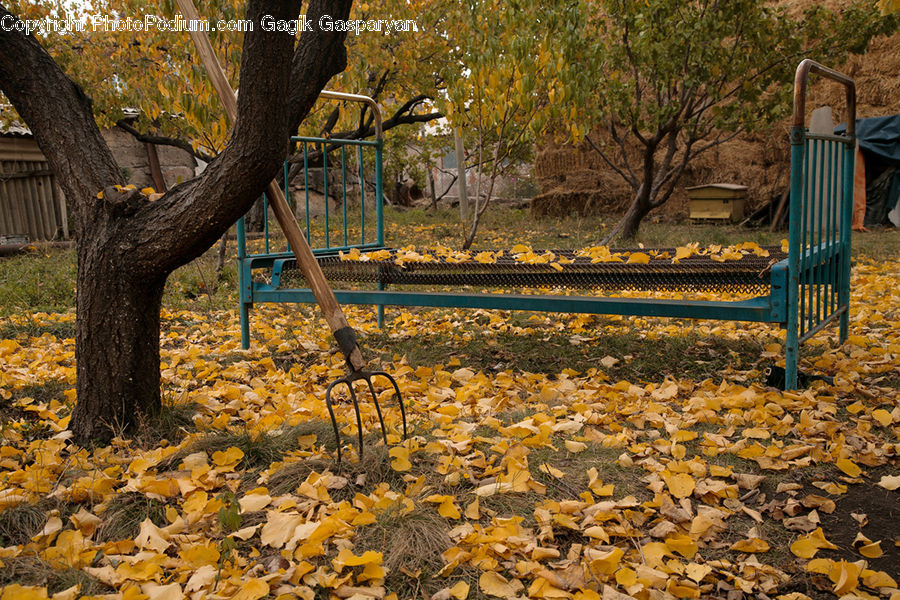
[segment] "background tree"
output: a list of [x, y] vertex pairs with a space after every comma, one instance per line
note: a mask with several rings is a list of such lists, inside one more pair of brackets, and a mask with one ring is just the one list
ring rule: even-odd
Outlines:
[[578, 3], [568, 0], [520, 0], [513, 2], [498, 0], [468, 0], [448, 5], [448, 23], [453, 24], [445, 33], [451, 60], [446, 64], [441, 79], [446, 82], [447, 92], [438, 100], [452, 126], [462, 128], [465, 137], [469, 168], [474, 168], [476, 175], [474, 184], [469, 191], [474, 198], [474, 206], [464, 239], [463, 248], [469, 248], [473, 242], [481, 219], [493, 198], [498, 177], [532, 160], [534, 138], [547, 126], [544, 111], [550, 103], [565, 101], [559, 79], [572, 67], [559, 59], [555, 48], [574, 43], [569, 37], [577, 34]]
[[[880, 18], [872, 3], [853, 6], [836, 15], [818, 7], [805, 12], [800, 18], [790, 18], [784, 9], [756, 0], [719, 1], [713, 0], [634, 2], [626, 0], [587, 0], [590, 17], [576, 46], [580, 49], [568, 53], [590, 57], [581, 63], [589, 77], [574, 80], [569, 97], [579, 104], [580, 134], [607, 166], [625, 180], [632, 191], [632, 200], [624, 217], [600, 243], [607, 244], [619, 234], [627, 240], [634, 237], [644, 216], [670, 199], [688, 163], [702, 153], [744, 132], [768, 126], [786, 114], [794, 66], [801, 57], [809, 56], [829, 65], [840, 61], [848, 52], [863, 52], [872, 37], [893, 26], [893, 21]], [[591, 123], [597, 126], [596, 133], [586, 131]], [[562, 129], [569, 134], [571, 123]]]
[[[292, 34], [264, 32], [259, 21], [264, 14], [289, 21], [300, 13], [300, 2], [283, 0], [250, 0], [245, 15], [257, 25], [243, 37], [237, 121], [223, 150], [199, 177], [175, 187], [154, 202], [137, 190], [121, 191], [123, 176], [99, 131], [91, 100], [31, 34], [0, 29], [0, 88], [29, 127], [56, 174], [74, 219], [78, 248], [76, 319], [77, 404], [69, 426], [80, 443], [110, 438], [113, 428], [133, 426], [142, 416], [155, 413], [160, 405], [159, 364], [160, 303], [166, 278], [176, 268], [205, 252], [252, 203], [279, 169], [286, 152], [288, 136], [299, 126], [328, 80], [347, 65], [343, 33], [319, 31], [304, 33], [297, 41]], [[315, 22], [324, 13], [340, 19], [350, 16], [350, 0], [310, 0], [306, 15]], [[0, 18], [13, 15], [1, 4]]]

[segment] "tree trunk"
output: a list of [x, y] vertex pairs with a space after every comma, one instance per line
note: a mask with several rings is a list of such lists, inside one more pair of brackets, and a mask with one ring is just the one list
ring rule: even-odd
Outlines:
[[130, 277], [128, 265], [121, 263], [101, 240], [95, 239], [81, 242], [79, 249], [77, 284], [76, 354], [78, 358], [76, 388], [78, 401], [71, 419], [71, 428], [76, 439], [82, 442], [105, 443], [115, 435], [131, 429], [144, 418], [157, 414], [160, 407], [159, 365], [160, 310], [165, 277], [150, 280], [140, 277]]
[[636, 198], [622, 219], [621, 236], [622, 240], [634, 240], [638, 232], [640, 224], [644, 218], [651, 210], [649, 202], [642, 202], [640, 198]]
[[[220, 239], [217, 253], [216, 270], [216, 274], [217, 282], [221, 278], [225, 265], [227, 253], [227, 249], [228, 233], [226, 232]], [[213, 293], [215, 290], [208, 290], [208, 293]], [[213, 288], [218, 287], [214, 283]]]

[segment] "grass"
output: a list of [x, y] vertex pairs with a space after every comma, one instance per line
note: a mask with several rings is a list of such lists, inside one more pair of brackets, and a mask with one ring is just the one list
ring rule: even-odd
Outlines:
[[280, 461], [286, 453], [298, 447], [297, 436], [291, 428], [274, 435], [262, 433], [254, 435], [247, 431], [237, 432], [217, 432], [204, 435], [194, 442], [188, 448], [173, 455], [160, 465], [161, 469], [175, 468], [187, 455], [202, 451], [206, 452], [210, 456], [217, 452], [221, 452], [233, 447], [240, 449], [244, 453], [239, 466], [241, 471], [256, 471], [268, 467], [271, 463]]
[[381, 513], [375, 522], [360, 528], [356, 536], [356, 548], [363, 550], [372, 549], [383, 553], [384, 559], [383, 565], [390, 569], [384, 586], [402, 598], [429, 597], [446, 584], [444, 579], [435, 577], [444, 565], [441, 553], [451, 546], [448, 521], [439, 515], [431, 508], [417, 508], [408, 513], [394, 508]]
[[76, 255], [74, 250], [41, 249], [32, 253], [0, 259], [0, 316], [7, 316], [23, 312], [62, 312], [74, 307], [75, 297], [75, 275]]
[[[4, 566], [0, 573], [0, 586], [5, 586], [10, 584], [46, 586], [48, 594], [55, 594], [78, 585], [78, 595], [89, 596], [111, 593], [113, 589], [90, 576], [82, 570], [51, 563], [34, 556], [17, 556], [4, 559]], [[24, 598], [29, 596], [15, 596], [15, 592], [10, 592], [10, 597], [20, 597]]]
[[[568, 368], [581, 373], [594, 369], [602, 371], [612, 380], [645, 381], [659, 381], [666, 377], [702, 379], [719, 376], [728, 367], [745, 368], [747, 363], [756, 364], [767, 340], [742, 338], [736, 339], [694, 333], [655, 338], [646, 336], [642, 331], [609, 332], [598, 326], [591, 340], [574, 343], [571, 333], [549, 332], [540, 328], [495, 332], [482, 328], [464, 326], [453, 335], [426, 334], [399, 338], [388, 330], [369, 335], [365, 341], [366, 346], [378, 352], [383, 360], [388, 360], [395, 354], [403, 355], [413, 368], [444, 363], [452, 357], [475, 370], [494, 371], [509, 369], [551, 375]], [[605, 366], [602, 362], [608, 355], [620, 359], [613, 366]], [[505, 322], [514, 320], [517, 315], [511, 315]]]
[[0, 547], [5, 547], [29, 543], [32, 537], [42, 529], [47, 519], [47, 506], [40, 504], [32, 504], [26, 503], [11, 507], [0, 512]]
[[108, 504], [102, 515], [102, 523], [96, 534], [97, 539], [101, 541], [112, 541], [133, 539], [138, 535], [140, 528], [140, 523], [149, 518], [154, 524], [160, 527], [166, 525], [165, 514], [165, 503], [151, 498], [137, 492], [125, 492], [116, 495]]
[[0, 324], [0, 339], [14, 339], [20, 337], [39, 337], [46, 334], [53, 336], [59, 339], [71, 339], [75, 337], [75, 319], [67, 321], [56, 321], [46, 322], [30, 318], [30, 313], [18, 313], [27, 317], [27, 321], [18, 323], [9, 322], [4, 324]]
[[134, 438], [139, 448], [151, 448], [179, 443], [187, 434], [197, 431], [193, 416], [197, 413], [198, 406], [191, 402], [178, 402], [164, 395], [159, 413], [153, 417], [152, 423], [141, 423], [135, 429]]
[[31, 398], [38, 403], [48, 402], [53, 399], [64, 401], [64, 391], [73, 387], [69, 382], [54, 380], [50, 380], [42, 384], [33, 385], [24, 387], [17, 390], [11, 395], [13, 399]]

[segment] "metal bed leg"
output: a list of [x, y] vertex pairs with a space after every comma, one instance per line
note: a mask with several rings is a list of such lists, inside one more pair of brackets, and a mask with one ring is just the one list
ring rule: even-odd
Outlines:
[[241, 300], [239, 309], [240, 319], [240, 325], [241, 345], [242, 349], [246, 350], [249, 349], [250, 343], [249, 318], [249, 313], [248, 304], [242, 301]]

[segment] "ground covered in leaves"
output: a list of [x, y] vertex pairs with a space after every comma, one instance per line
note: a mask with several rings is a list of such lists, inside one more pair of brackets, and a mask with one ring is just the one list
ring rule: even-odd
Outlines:
[[0, 319], [0, 598], [254, 599], [265, 598], [641, 598], [900, 598], [900, 465], [900, 261], [860, 261], [854, 266], [851, 338], [838, 347], [832, 330], [813, 339], [804, 353], [802, 369], [835, 377], [834, 383], [788, 394], [763, 386], [762, 370], [781, 356], [781, 333], [768, 325], [472, 311], [388, 311], [389, 325], [378, 332], [371, 310], [349, 310], [369, 356], [397, 378], [406, 402], [410, 436], [402, 440], [399, 409], [387, 391], [380, 397], [389, 432], [384, 446], [373, 403], [362, 402], [366, 444], [360, 453], [351, 403], [337, 403], [345, 459], [340, 466], [322, 393], [329, 382], [345, 373], [324, 326], [312, 310], [289, 306], [261, 307], [253, 312], [254, 346], [240, 350], [236, 312], [211, 310], [166, 312], [162, 342], [163, 413], [132, 436], [124, 432], [108, 447], [85, 449], [71, 445], [66, 428], [74, 398], [73, 313], [20, 314]]

